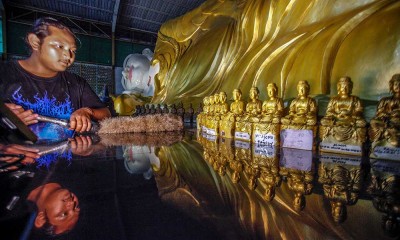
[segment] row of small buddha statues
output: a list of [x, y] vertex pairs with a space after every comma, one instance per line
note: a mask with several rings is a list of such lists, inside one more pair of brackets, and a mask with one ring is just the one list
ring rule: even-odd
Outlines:
[[[172, 103], [169, 107], [167, 104], [153, 104], [137, 105], [135, 111], [133, 115], [134, 117], [155, 114], [167, 114], [169, 113], [177, 115], [181, 117], [184, 122], [194, 123], [195, 118], [196, 114], [192, 106], [192, 104], [189, 104], [189, 106], [185, 111], [185, 109], [182, 102], [176, 105]], [[202, 110], [198, 110], [199, 113]]]
[[317, 119], [318, 108], [316, 100], [309, 96], [310, 86], [307, 81], [299, 81], [297, 85], [298, 96], [291, 103], [286, 112], [283, 100], [278, 97], [278, 89], [275, 83], [268, 83], [267, 88], [268, 99], [263, 102], [259, 99], [259, 91], [257, 87], [251, 87], [249, 94], [249, 100], [247, 104], [241, 99], [242, 94], [240, 88], [232, 91], [234, 101], [230, 105], [226, 102], [227, 96], [225, 91], [203, 98], [204, 105], [202, 113], [197, 116], [197, 130], [208, 132], [208, 134], [217, 135], [227, 138], [235, 138], [257, 142], [257, 136], [272, 136], [275, 140], [275, 145], [279, 145], [279, 138], [282, 130], [286, 129], [299, 130], [311, 130], [315, 141], [319, 128], [319, 138], [326, 150], [338, 143], [359, 146], [361, 150], [369, 137], [373, 148], [377, 145], [396, 149], [397, 153], [400, 146], [400, 74], [396, 74], [389, 80], [389, 88], [392, 95], [381, 99], [378, 104], [376, 115], [369, 123], [363, 118], [363, 106], [359, 97], [352, 95], [353, 82], [350, 77], [341, 77], [337, 83], [338, 95], [330, 98], [325, 115], [321, 119]]
[[[228, 178], [235, 184], [247, 185], [250, 190], [257, 190], [267, 202], [272, 202], [283, 181], [287, 184], [287, 189], [292, 193], [294, 210], [301, 211], [306, 205], [306, 196], [321, 191], [314, 189], [317, 182], [319, 183], [318, 188], [323, 189], [323, 196], [330, 202], [332, 218], [336, 222], [343, 222], [347, 217], [347, 207], [356, 204], [360, 196], [371, 198], [375, 207], [386, 216], [384, 224], [387, 231], [398, 230], [400, 213], [396, 210], [400, 205], [399, 185], [400, 179], [392, 171], [399, 168], [399, 162], [395, 161], [374, 160], [371, 164], [371, 173], [367, 172], [362, 161], [362, 157], [330, 154], [321, 155], [318, 161], [314, 161], [311, 151], [292, 149], [280, 149], [279, 155], [276, 148], [249, 144], [250, 147], [244, 147], [233, 140], [210, 136], [205, 134], [197, 137], [204, 150], [204, 158], [221, 177]], [[287, 195], [281, 192], [281, 196]], [[280, 191], [285, 191], [285, 187]]]

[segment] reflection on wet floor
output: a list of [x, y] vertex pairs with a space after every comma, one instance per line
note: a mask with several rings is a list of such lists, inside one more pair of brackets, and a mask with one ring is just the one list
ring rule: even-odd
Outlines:
[[[312, 151], [273, 147], [204, 135], [199, 137], [192, 131], [178, 133], [144, 134], [112, 134], [72, 139], [65, 143], [42, 147], [42, 159], [53, 158], [45, 163], [39, 162], [18, 165], [19, 169], [0, 173], [1, 187], [1, 202], [0, 235], [2, 239], [18, 239], [24, 234], [29, 239], [47, 239], [49, 233], [64, 230], [59, 238], [72, 239], [352, 239], [396, 239], [399, 235], [399, 190], [400, 162], [330, 154], [320, 154]], [[56, 201], [60, 195], [60, 205], [50, 204], [37, 207], [25, 204], [30, 191], [40, 189]], [[56, 213], [54, 217], [70, 219], [64, 228], [57, 228], [54, 223], [40, 221], [44, 215], [40, 211], [48, 213], [56, 207], [63, 210]], [[39, 225], [47, 227], [48, 232], [40, 230]], [[79, 209], [79, 215], [73, 214], [75, 209]], [[53, 186], [52, 191], [42, 186]]]

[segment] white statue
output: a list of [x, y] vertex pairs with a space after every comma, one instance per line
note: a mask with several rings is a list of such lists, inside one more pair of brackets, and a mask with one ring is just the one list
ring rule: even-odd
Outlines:
[[158, 72], [159, 68], [158, 64], [151, 66], [151, 61], [153, 56], [153, 52], [147, 48], [142, 51], [142, 54], [137, 53], [128, 55], [125, 60], [123, 66], [122, 78], [121, 80], [123, 88], [125, 89], [124, 94], [129, 94], [133, 93], [138, 94], [145, 96], [153, 96], [154, 92], [154, 77]]

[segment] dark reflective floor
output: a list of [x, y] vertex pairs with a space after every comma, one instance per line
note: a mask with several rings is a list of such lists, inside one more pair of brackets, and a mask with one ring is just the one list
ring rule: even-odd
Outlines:
[[151, 135], [133, 134], [93, 136], [84, 143], [78, 141], [54, 143], [41, 147], [42, 157], [29, 165], [19, 164], [18, 168], [0, 174], [1, 188], [0, 239], [208, 239], [395, 239], [399, 238], [400, 206], [399, 188], [400, 162], [336, 155], [320, 155], [309, 151], [289, 149], [278, 149], [209, 136], [196, 136], [196, 132], [188, 130], [181, 134], [169, 133]]

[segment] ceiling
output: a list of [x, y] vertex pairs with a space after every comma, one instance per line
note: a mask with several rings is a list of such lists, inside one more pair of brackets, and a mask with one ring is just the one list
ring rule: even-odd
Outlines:
[[157, 33], [161, 25], [168, 20], [178, 17], [199, 6], [207, 0], [2, 0], [4, 7], [7, 21], [31, 24], [36, 19], [43, 16], [53, 16], [63, 21], [77, 33], [97, 36], [111, 38], [113, 31], [116, 39], [129, 41], [154, 46], [157, 39]]

